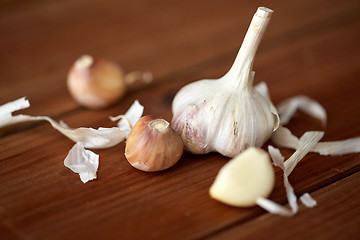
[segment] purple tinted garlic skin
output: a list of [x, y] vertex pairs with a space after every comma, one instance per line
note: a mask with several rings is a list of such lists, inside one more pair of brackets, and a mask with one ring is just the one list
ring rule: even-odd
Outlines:
[[279, 118], [275, 108], [271, 102], [267, 94], [263, 94], [257, 91], [253, 86], [253, 81], [254, 73], [252, 70], [253, 60], [258, 46], [267, 26], [273, 11], [267, 8], [260, 7], [255, 14], [249, 28], [235, 61], [229, 72], [219, 79], [215, 80], [202, 80], [191, 83], [182, 88], [176, 95], [173, 101], [172, 107], [173, 115], [172, 125], [175, 131], [181, 136], [186, 149], [188, 151], [195, 154], [204, 154], [210, 152], [218, 152], [227, 157], [235, 157], [243, 151], [250, 147], [261, 147], [270, 137], [279, 124]]
[[277, 119], [272, 111], [268, 100], [254, 89], [251, 94], [230, 94], [225, 98], [219, 93], [211, 93], [207, 99], [186, 106], [177, 112], [173, 118], [172, 125], [175, 131], [181, 136], [186, 149], [188, 151], [195, 154], [204, 154], [210, 152], [218, 152], [227, 157], [235, 157], [243, 151], [250, 147], [261, 147], [271, 136], [276, 124]]

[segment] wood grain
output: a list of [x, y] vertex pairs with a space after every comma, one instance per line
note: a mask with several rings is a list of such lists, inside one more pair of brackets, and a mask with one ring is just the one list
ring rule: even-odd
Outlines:
[[[333, 184], [320, 189], [311, 194], [317, 199], [318, 206], [308, 210], [304, 206], [300, 207], [300, 212], [296, 218], [287, 222], [281, 217], [265, 214], [241, 225], [237, 225], [213, 236], [208, 239], [264, 239], [270, 232], [273, 239], [297, 239], [312, 238], [316, 235], [316, 239], [356, 239], [358, 236], [358, 228], [360, 221], [358, 216], [360, 212], [359, 191], [355, 186], [360, 183], [360, 174], [356, 173]], [[336, 225], [333, 223], [336, 218]], [[335, 197], [337, 201], [332, 201]], [[291, 232], [286, 230], [291, 228]], [[342, 230], [347, 228], [347, 232]]]
[[[331, 157], [308, 154], [289, 177], [298, 196], [309, 191], [318, 202], [318, 206], [312, 209], [301, 208], [299, 214], [292, 218], [274, 216], [257, 207], [244, 209], [230, 207], [209, 198], [208, 190], [220, 168], [229, 160], [216, 153], [199, 156], [185, 154], [173, 168], [159, 173], [143, 173], [131, 167], [124, 157], [124, 143], [108, 149], [94, 151], [100, 155], [99, 178], [84, 185], [76, 174], [63, 166], [63, 161], [73, 143], [53, 129], [45, 122], [22, 124], [0, 130], [0, 239], [79, 239], [93, 238], [116, 239], [262, 239], [267, 235], [279, 240], [291, 237], [298, 239], [354, 239], [359, 233], [359, 192], [356, 187], [359, 183], [359, 154]], [[31, 108], [21, 112], [33, 115], [49, 115], [72, 126], [107, 127], [114, 126], [107, 117], [124, 113], [134, 100], [138, 99], [145, 107], [145, 114], [155, 114], [171, 121], [171, 102], [177, 91], [186, 84], [199, 79], [220, 77], [229, 69], [240, 45], [252, 15], [262, 1], [97, 1], [93, 0], [65, 1], [46, 1], [38, 0], [24, 4], [14, 1], [3, 2], [0, 6], [0, 104], [25, 96], [29, 96]], [[275, 12], [255, 60], [255, 82], [267, 82], [274, 104], [294, 95], [304, 94], [317, 100], [327, 109], [328, 125], [323, 129], [320, 123], [299, 112], [287, 126], [299, 137], [307, 130], [325, 130], [324, 141], [337, 140], [360, 136], [360, 47], [360, 22], [358, 1], [272, 1], [269, 5]], [[92, 111], [79, 107], [71, 98], [66, 89], [65, 80], [68, 69], [78, 56], [85, 53], [111, 58], [121, 64], [126, 71], [149, 70], [155, 74], [154, 84], [130, 93], [117, 104], [105, 110]], [[276, 168], [276, 186], [270, 198], [281, 204], [287, 204], [280, 171]], [[293, 151], [281, 149], [287, 158]]]

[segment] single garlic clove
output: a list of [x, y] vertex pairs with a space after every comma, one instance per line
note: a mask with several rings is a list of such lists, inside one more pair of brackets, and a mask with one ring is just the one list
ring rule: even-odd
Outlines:
[[260, 197], [267, 198], [274, 188], [275, 178], [274, 170], [267, 152], [259, 148], [253, 148], [248, 148], [248, 149], [233, 159], [223, 166], [210, 189], [210, 193], [211, 197], [226, 204], [239, 207], [248, 207], [256, 205], [256, 199]]
[[68, 74], [67, 83], [68, 88], [71, 94], [76, 101], [83, 106], [92, 109], [98, 109], [107, 107], [121, 98], [126, 93], [126, 85], [124, 79], [124, 74], [121, 68], [115, 63], [109, 60], [101, 58], [94, 58], [88, 55], [83, 55], [73, 65]]
[[143, 117], [134, 125], [126, 142], [125, 153], [126, 158], [132, 166], [142, 171], [151, 172], [163, 170], [171, 167], [179, 160], [183, 152], [183, 144], [179, 135], [175, 133], [166, 120], [150, 115], [148, 115]]

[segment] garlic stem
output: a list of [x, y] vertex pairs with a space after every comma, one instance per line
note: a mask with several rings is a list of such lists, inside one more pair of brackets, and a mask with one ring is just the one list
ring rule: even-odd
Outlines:
[[253, 17], [245, 37], [233, 65], [227, 75], [232, 76], [230, 78], [238, 80], [238, 88], [247, 88], [248, 86], [252, 86], [253, 76], [250, 75], [252, 68], [253, 61], [257, 50], [271, 17], [273, 10], [265, 7], [259, 7]]

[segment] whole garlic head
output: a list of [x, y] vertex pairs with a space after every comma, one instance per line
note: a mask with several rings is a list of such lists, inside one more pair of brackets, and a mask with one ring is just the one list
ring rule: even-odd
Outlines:
[[192, 153], [201, 154], [216, 151], [227, 157], [234, 157], [249, 147], [256, 146], [260, 147], [268, 140], [274, 130], [276, 130], [279, 124], [279, 118], [275, 108], [266, 94], [262, 94], [253, 87], [253, 81], [254, 73], [252, 69], [253, 60], [257, 49], [273, 11], [267, 8], [262, 7], [257, 10], [254, 16], [239, 52], [232, 67], [228, 73], [221, 78], [216, 80], [202, 80], [194, 82], [182, 88], [175, 97], [172, 106], [173, 115], [172, 125], [175, 131], [180, 134], [184, 143], [186, 149]]

